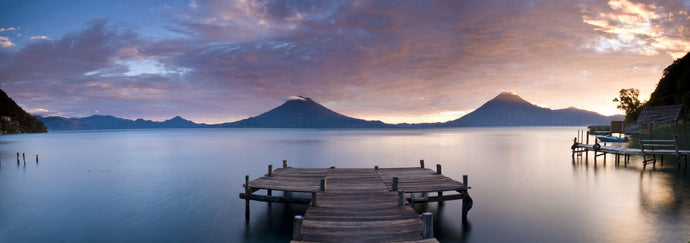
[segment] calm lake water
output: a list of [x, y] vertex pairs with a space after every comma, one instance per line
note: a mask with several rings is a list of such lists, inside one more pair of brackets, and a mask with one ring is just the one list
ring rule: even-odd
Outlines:
[[[690, 177], [684, 165], [680, 170], [670, 157], [662, 167], [642, 169], [640, 158], [634, 156], [628, 167], [616, 166], [611, 156], [604, 165], [601, 157], [596, 161], [571, 160], [570, 146], [580, 127], [481, 128], [410, 130], [320, 130], [298, 129], [178, 129], [66, 132], [0, 136], [0, 242], [288, 242], [291, 238], [292, 216], [303, 212], [305, 207], [251, 201], [251, 221], [244, 220], [244, 200], [239, 199], [245, 174], [254, 179], [266, 173], [268, 163], [278, 168], [286, 158], [293, 167], [404, 167], [419, 166], [419, 159], [424, 159], [428, 168], [442, 163], [444, 174], [458, 180], [467, 173], [474, 203], [466, 224], [461, 221], [461, 202], [429, 203], [425, 209], [434, 213], [436, 237], [442, 242], [687, 242], [690, 238]], [[25, 153], [27, 162], [16, 165], [16, 152]]]

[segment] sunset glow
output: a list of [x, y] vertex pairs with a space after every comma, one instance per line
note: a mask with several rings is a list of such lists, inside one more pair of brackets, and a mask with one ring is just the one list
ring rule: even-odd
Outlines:
[[165, 120], [178, 115], [196, 122], [219, 123], [257, 115], [281, 104], [285, 98], [298, 95], [309, 97], [335, 111], [349, 116], [392, 123], [442, 122], [462, 117], [503, 91], [513, 91], [528, 101], [554, 110], [572, 106], [609, 115], [621, 113], [612, 101], [622, 88], [638, 88], [642, 99], [648, 99], [667, 66], [690, 51], [690, 3], [686, 1], [641, 1], [635, 0], [577, 1], [230, 1], [123, 1], [83, 3], [46, 1], [13, 1], [0, 3], [0, 86], [26, 110], [39, 114], [79, 117], [98, 113], [133, 119]]

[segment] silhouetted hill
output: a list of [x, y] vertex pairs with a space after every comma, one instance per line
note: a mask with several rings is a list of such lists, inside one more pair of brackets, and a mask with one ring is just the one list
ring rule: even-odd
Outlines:
[[644, 106], [648, 106], [683, 105], [687, 108], [690, 103], [690, 52], [683, 57], [676, 60], [670, 65], [664, 69], [663, 76], [659, 81], [654, 91], [651, 95], [649, 100]]
[[94, 115], [84, 118], [67, 118], [55, 116], [49, 117], [36, 117], [45, 123], [49, 130], [53, 131], [68, 130], [91, 130], [114, 129], [135, 129], [158, 128], [190, 128], [205, 127], [208, 125], [195, 123], [177, 116], [171, 119], [161, 122], [140, 119], [134, 120], [125, 119], [107, 115]]
[[298, 96], [273, 109], [258, 116], [249, 118], [235, 122], [220, 124], [219, 127], [243, 127], [266, 128], [381, 128], [394, 127], [393, 125], [387, 124], [380, 121], [370, 121], [349, 117], [335, 112], [315, 102], [309, 98]]
[[0, 90], [0, 134], [13, 133], [36, 133], [47, 132], [46, 128], [43, 123], [23, 110], [23, 109], [1, 89]]
[[608, 117], [593, 112], [572, 108], [554, 110], [540, 107], [530, 103], [513, 93], [503, 92], [474, 111], [458, 119], [443, 124], [444, 127], [499, 126], [561, 126], [580, 125], [603, 124], [609, 124], [611, 120], [623, 120], [622, 116], [616, 116]]

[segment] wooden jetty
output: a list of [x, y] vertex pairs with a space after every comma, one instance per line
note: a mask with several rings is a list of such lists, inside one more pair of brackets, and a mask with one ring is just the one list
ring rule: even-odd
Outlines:
[[[576, 137], [572, 146], [571, 147], [573, 159], [576, 155], [581, 157], [583, 152], [587, 157], [589, 151], [593, 151], [595, 162], [597, 157], [604, 156], [604, 163], [607, 154], [613, 154], [616, 163], [623, 161], [626, 165], [630, 160], [631, 155], [643, 155], [643, 164], [646, 168], [646, 164], [652, 163], [655, 167], [657, 160], [658, 155], [662, 166], [664, 155], [672, 155], [677, 158], [682, 157], [685, 159], [685, 163], [687, 168], [687, 157], [690, 152], [690, 150], [682, 150], [678, 148], [677, 139], [669, 140], [639, 140], [640, 148], [631, 148], [615, 146], [607, 146], [605, 142], [603, 145], [595, 140], [594, 144], [589, 144], [589, 132], [587, 132], [586, 138]], [[585, 143], [579, 142], [585, 139]]]
[[[420, 217], [409, 204], [463, 199], [463, 220], [474, 203], [468, 193], [467, 176], [463, 176], [463, 182], [456, 181], [441, 174], [441, 166], [437, 165], [437, 171], [424, 168], [424, 162], [420, 160], [420, 167], [402, 168], [326, 168], [292, 168], [287, 166], [287, 162], [283, 160], [283, 168], [274, 169], [270, 166], [267, 174], [257, 179], [249, 181], [249, 177], [245, 176], [245, 193], [240, 193], [240, 198], [246, 200], [246, 216], [249, 220], [249, 200], [269, 202], [310, 204], [304, 216], [298, 215], [294, 217], [293, 242], [437, 242], [433, 236], [432, 213], [425, 212]], [[293, 192], [311, 193], [311, 198], [294, 198], [288, 196]], [[284, 192], [282, 197], [271, 195], [277, 190]], [[266, 195], [256, 194], [260, 190], [266, 190]], [[432, 192], [437, 196], [428, 196]]]

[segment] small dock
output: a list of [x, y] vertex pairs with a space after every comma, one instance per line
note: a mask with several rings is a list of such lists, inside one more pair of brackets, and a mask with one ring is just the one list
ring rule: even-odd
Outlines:
[[[246, 216], [249, 220], [249, 200], [269, 202], [310, 204], [304, 216], [295, 215], [292, 242], [437, 242], [433, 236], [433, 214], [426, 212], [419, 216], [409, 204], [463, 199], [463, 220], [472, 206], [472, 200], [468, 193], [467, 176], [463, 176], [463, 182], [456, 181], [441, 174], [441, 165], [437, 165], [436, 171], [425, 168], [422, 160], [419, 167], [399, 168], [322, 168], [292, 168], [287, 166], [287, 162], [283, 160], [283, 168], [274, 169], [270, 166], [267, 174], [257, 179], [249, 181], [249, 176], [245, 177], [245, 191], [239, 197], [246, 200]], [[311, 193], [311, 198], [294, 198], [288, 196], [293, 192]], [[282, 197], [272, 195], [275, 190], [284, 192]], [[266, 195], [257, 194], [261, 190], [266, 190]]]
[[[677, 142], [676, 140], [639, 140], [640, 148], [631, 148], [606, 145], [608, 143], [601, 144], [596, 141], [595, 137], [595, 144], [589, 144], [589, 132], [587, 132], [586, 138], [576, 137], [571, 148], [573, 158], [582, 156], [583, 152], [587, 158], [589, 150], [594, 153], [594, 161], [596, 162], [597, 157], [604, 156], [604, 163], [607, 154], [613, 154], [616, 163], [620, 163], [622, 161], [626, 165], [630, 160], [631, 155], [643, 155], [643, 164], [646, 168], [647, 163], [652, 163], [655, 167], [657, 160], [657, 155], [662, 166], [663, 164], [664, 155], [672, 155], [677, 158], [682, 157], [685, 159], [685, 163], [687, 168], [687, 157], [690, 152], [690, 150], [684, 150], [678, 149]], [[581, 143], [582, 139], [586, 141], [585, 143]]]

